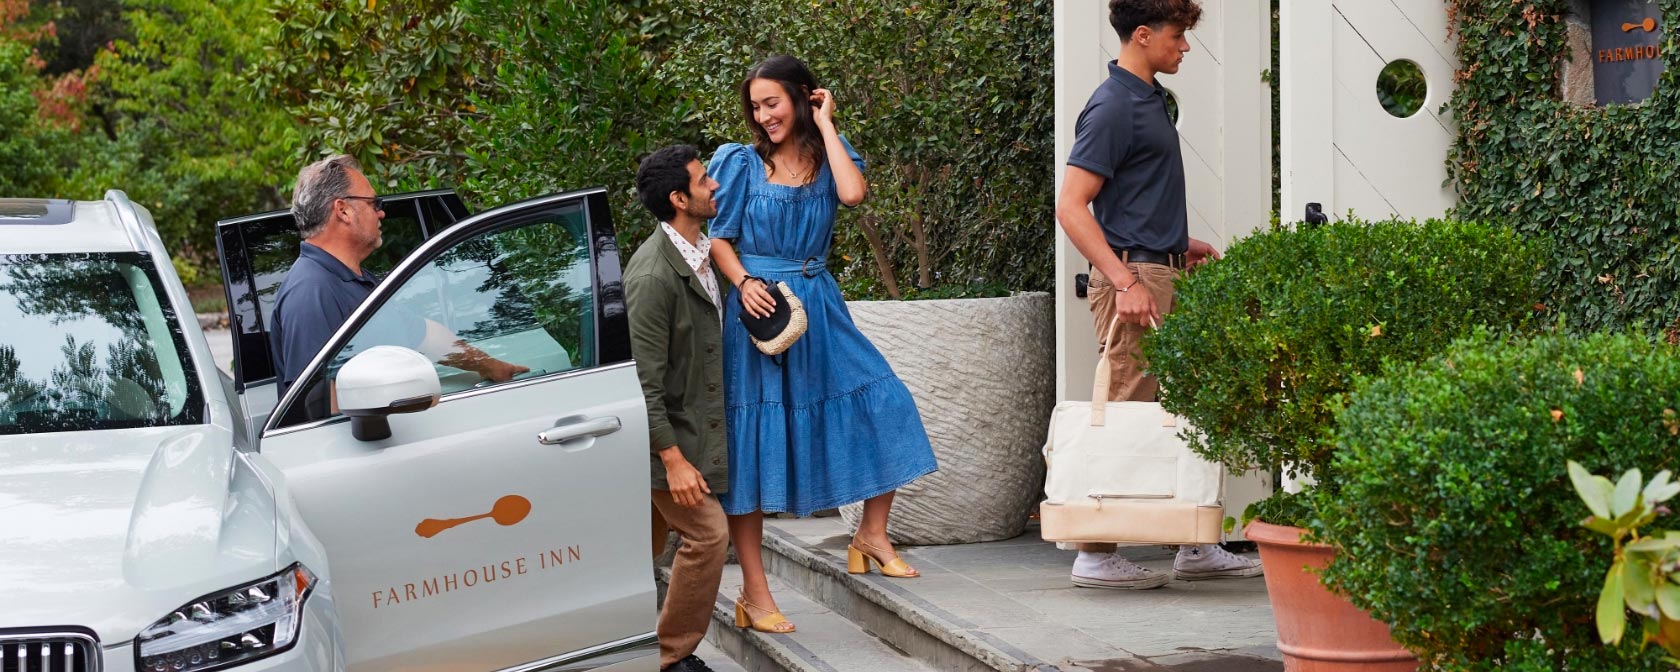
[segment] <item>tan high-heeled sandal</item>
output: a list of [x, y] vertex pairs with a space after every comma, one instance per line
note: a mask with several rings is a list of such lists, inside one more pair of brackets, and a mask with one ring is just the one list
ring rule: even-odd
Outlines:
[[[879, 569], [882, 575], [894, 578], [915, 578], [920, 576], [919, 572], [909, 565], [895, 553], [890, 561], [884, 563], [874, 554], [883, 552], [881, 549], [855, 538], [848, 546], [848, 574], [867, 574], [872, 563]], [[858, 548], [859, 544], [875, 553], [868, 553]]]
[[[737, 599], [735, 605], [735, 625], [739, 628], [745, 628], [750, 627], [757, 631], [775, 634], [785, 634], [795, 632], [797, 627], [789, 621], [785, 617], [780, 611], [771, 611], [750, 603], [742, 596]], [[748, 608], [767, 613], [766, 615], [756, 620], [751, 619]]]

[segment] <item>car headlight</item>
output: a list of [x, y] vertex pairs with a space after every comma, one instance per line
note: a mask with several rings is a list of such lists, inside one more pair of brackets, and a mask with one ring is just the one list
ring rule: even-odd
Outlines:
[[301, 624], [301, 608], [315, 582], [315, 576], [301, 564], [294, 564], [282, 572], [254, 582], [208, 595], [183, 606], [144, 630], [137, 636], [135, 652], [137, 670], [153, 672], [197, 672], [235, 665], [284, 652], [296, 641]]

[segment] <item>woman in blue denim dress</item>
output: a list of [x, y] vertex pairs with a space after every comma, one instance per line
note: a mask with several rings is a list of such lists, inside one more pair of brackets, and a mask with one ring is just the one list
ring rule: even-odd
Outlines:
[[[834, 128], [834, 94], [820, 87], [802, 61], [778, 55], [755, 66], [740, 86], [743, 112], [756, 141], [751, 145], [727, 144], [718, 149], [707, 169], [720, 184], [718, 215], [711, 221], [712, 258], [734, 287], [725, 302], [723, 343], [730, 488], [721, 498], [743, 572], [743, 593], [736, 606], [737, 626], [789, 633], [794, 627], [778, 612], [766, 581], [761, 558], [762, 523], [765, 512], [790, 512], [798, 516], [863, 500], [863, 518], [849, 548], [849, 569], [857, 574], [878, 566], [884, 575], [909, 578], [918, 574], [895, 554], [886, 532], [894, 492], [937, 467], [912, 396], [877, 350], [857, 329], [826, 265], [837, 207], [861, 205], [867, 195], [863, 160]], [[808, 331], [777, 361], [757, 350], [739, 319], [742, 310], [765, 316], [773, 305], [765, 286], [785, 282], [807, 310]]]

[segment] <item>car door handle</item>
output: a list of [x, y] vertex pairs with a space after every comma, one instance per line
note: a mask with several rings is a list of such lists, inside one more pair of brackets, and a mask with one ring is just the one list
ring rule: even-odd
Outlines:
[[538, 434], [537, 439], [542, 445], [557, 445], [573, 440], [588, 437], [599, 437], [615, 433], [623, 427], [618, 417], [608, 416], [607, 417], [563, 419], [554, 427]]

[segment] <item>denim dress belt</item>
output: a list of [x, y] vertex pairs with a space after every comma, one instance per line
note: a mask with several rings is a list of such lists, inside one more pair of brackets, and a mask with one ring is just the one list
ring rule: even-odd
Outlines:
[[798, 273], [807, 278], [812, 278], [827, 272], [825, 259], [813, 256], [804, 260], [800, 260], [766, 256], [743, 254], [738, 256], [750, 274]]

